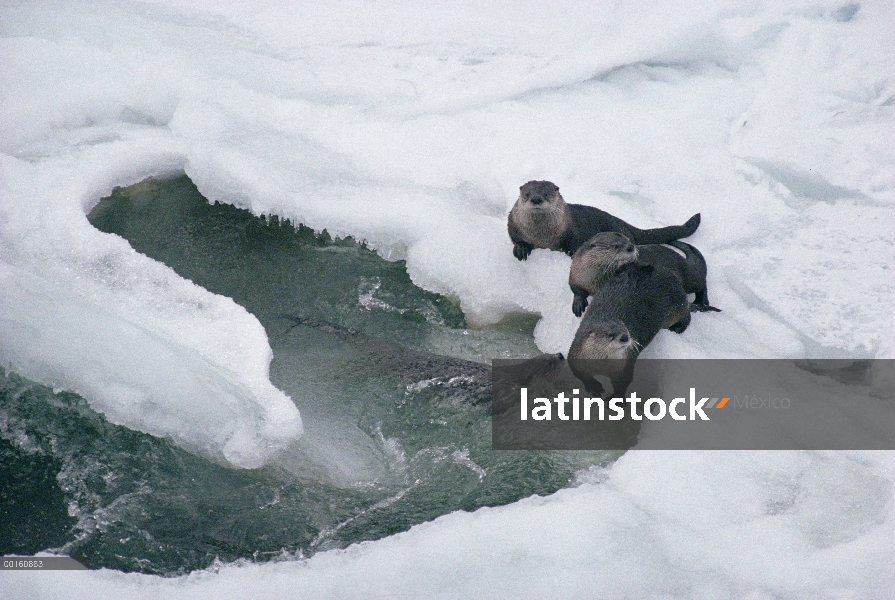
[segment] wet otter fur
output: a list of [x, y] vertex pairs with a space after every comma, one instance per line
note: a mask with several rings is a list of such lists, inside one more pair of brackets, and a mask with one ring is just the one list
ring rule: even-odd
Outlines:
[[[291, 324], [290, 328], [307, 327], [335, 336], [363, 353], [365, 365], [370, 369], [406, 377], [410, 382], [436, 378], [448, 379], [457, 378], [465, 383], [470, 404], [483, 404], [491, 400], [488, 411], [503, 412], [510, 406], [514, 398], [492, 398], [492, 367], [488, 365], [403, 347], [388, 341], [370, 336], [353, 329], [328, 322], [296, 315], [281, 315]], [[504, 367], [499, 373], [508, 380], [503, 382], [504, 389], [509, 385], [508, 381], [526, 386], [542, 385], [550, 382], [560, 374], [566, 365], [566, 361], [562, 353], [540, 355], [527, 360], [519, 361], [519, 365], [513, 368]]]
[[[520, 387], [537, 388], [548, 385], [559, 377], [566, 365], [565, 359], [562, 353], [554, 354], [542, 354], [533, 358], [519, 361], [511, 366], [504, 364], [497, 368], [492, 365], [492, 377], [494, 377], [492, 391], [492, 414], [499, 415], [518, 405], [518, 391]], [[509, 395], [499, 395], [497, 390], [512, 391]]]
[[587, 296], [595, 293], [597, 288], [626, 265], [634, 263], [665, 268], [676, 274], [680, 279], [685, 292], [695, 294], [695, 300], [689, 307], [694, 311], [721, 311], [709, 304], [706, 280], [707, 268], [705, 260], [701, 253], [692, 245], [679, 241], [673, 241], [669, 244], [684, 252], [684, 257], [673, 249], [660, 245], [645, 245], [637, 246], [624, 234], [616, 232], [602, 232], [587, 240], [574, 254], [570, 269], [569, 284], [575, 296], [573, 303], [573, 313], [580, 317], [588, 305]]
[[694, 234], [700, 223], [700, 214], [694, 214], [683, 226], [672, 226], [655, 229], [641, 230], [597, 208], [576, 204], [567, 204], [559, 193], [559, 188], [550, 181], [530, 181], [520, 187], [520, 195], [508, 216], [508, 233], [514, 245], [513, 253], [518, 260], [526, 260], [533, 249], [540, 248], [563, 251], [571, 256], [585, 242], [597, 233], [611, 231], [623, 233], [638, 244], [657, 244], [666, 243]]
[[607, 390], [593, 377], [609, 373], [615, 397], [624, 393], [633, 376], [634, 363], [637, 357], [662, 328], [682, 334], [691, 321], [689, 305], [680, 277], [668, 269], [658, 266], [629, 263], [603, 281], [593, 294], [593, 301], [587, 309], [568, 353], [568, 363], [573, 373], [582, 381], [590, 393], [602, 394]]

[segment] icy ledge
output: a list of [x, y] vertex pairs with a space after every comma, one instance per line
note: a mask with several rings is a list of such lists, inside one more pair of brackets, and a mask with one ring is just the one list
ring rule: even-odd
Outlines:
[[4, 243], [0, 250], [0, 364], [34, 380], [82, 394], [92, 407], [114, 423], [162, 437], [224, 464], [246, 468], [260, 467], [302, 433], [301, 417], [292, 400], [268, 381], [268, 370], [272, 355], [264, 330], [256, 318], [228, 298], [215, 295], [178, 276], [173, 270], [134, 251], [123, 239], [94, 230], [84, 215], [90, 204], [117, 185], [135, 183], [150, 174], [174, 170], [182, 164], [176, 153], [150, 152], [140, 145], [117, 142], [75, 151], [72, 155], [38, 166], [0, 155], [0, 229]]

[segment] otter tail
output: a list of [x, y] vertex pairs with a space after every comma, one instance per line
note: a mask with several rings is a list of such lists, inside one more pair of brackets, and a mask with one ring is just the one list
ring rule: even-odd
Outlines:
[[707, 275], [707, 264], [704, 257], [698, 249], [691, 245], [685, 242], [676, 240], [668, 243], [670, 245], [682, 251], [689, 267], [698, 278], [704, 281]]
[[669, 243], [678, 239], [688, 237], [694, 233], [700, 225], [701, 217], [698, 212], [690, 218], [686, 223], [680, 226], [670, 226], [661, 228], [644, 230], [639, 230], [634, 233], [634, 242], [639, 245], [646, 244], [658, 244]]
[[707, 293], [706, 279], [707, 275], [707, 264], [704, 257], [698, 249], [687, 243], [675, 240], [668, 244], [680, 250], [684, 253], [688, 266], [703, 285], [702, 289], [696, 293], [696, 297], [691, 305], [691, 311], [708, 312], [721, 312], [721, 310], [710, 305]]

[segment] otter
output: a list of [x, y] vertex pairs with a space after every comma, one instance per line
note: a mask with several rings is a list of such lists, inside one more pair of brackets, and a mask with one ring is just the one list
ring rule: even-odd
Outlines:
[[592, 303], [587, 309], [568, 353], [568, 363], [572, 371], [591, 393], [602, 394], [607, 390], [595, 377], [606, 375], [611, 379], [614, 397], [623, 395], [633, 376], [634, 363], [638, 355], [662, 328], [683, 334], [690, 322], [689, 302], [680, 277], [669, 269], [659, 266], [629, 263], [607, 279], [594, 291]]
[[[483, 389], [491, 387], [491, 367], [487, 365], [452, 357], [443, 356], [403, 347], [385, 340], [370, 336], [353, 329], [325, 321], [285, 314], [281, 316], [292, 323], [290, 329], [301, 326], [313, 328], [336, 337], [363, 352], [365, 366], [371, 370], [396, 374], [414, 380], [420, 380], [435, 377], [452, 378], [459, 377]], [[476, 400], [483, 401], [487, 398], [483, 395]]]
[[592, 319], [585, 325], [581, 324], [569, 352], [568, 365], [573, 374], [582, 382], [587, 391], [601, 397], [611, 396], [622, 397], [633, 377], [633, 369], [636, 358], [642, 348], [631, 336], [627, 327], [619, 319]]
[[695, 293], [695, 301], [689, 305], [692, 311], [721, 311], [709, 303], [706, 280], [707, 266], [704, 257], [694, 246], [680, 241], [673, 241], [669, 244], [684, 252], [684, 257], [673, 249], [660, 245], [645, 245], [637, 246], [624, 234], [616, 232], [602, 232], [589, 239], [577, 250], [572, 259], [569, 278], [569, 284], [575, 296], [572, 309], [574, 314], [580, 317], [587, 306], [587, 297], [625, 265], [633, 263], [646, 264], [668, 269], [679, 277], [686, 293]]
[[328, 322], [300, 316], [285, 314], [281, 317], [292, 323], [290, 329], [301, 326], [315, 329], [338, 338], [360, 351], [363, 355], [364, 366], [371, 371], [394, 374], [412, 381], [430, 380], [436, 378], [446, 381], [454, 380], [465, 389], [464, 395], [471, 405], [484, 405], [488, 413], [506, 411], [514, 399], [505, 397], [492, 397], [492, 373], [499, 377], [498, 388], [505, 390], [516, 384], [523, 386], [535, 386], [549, 384], [562, 372], [567, 362], [562, 353], [545, 354], [496, 369], [489, 365], [402, 347], [394, 343], [367, 335], [356, 330]]
[[562, 353], [542, 354], [531, 359], [515, 361], [492, 361], [492, 415], [499, 415], [518, 405], [518, 391], [520, 387], [533, 388], [541, 388], [550, 384], [558, 378], [566, 365], [566, 361]]
[[657, 244], [666, 243], [694, 234], [700, 223], [700, 214], [695, 214], [683, 225], [644, 230], [636, 228], [622, 220], [594, 207], [576, 204], [567, 204], [559, 193], [559, 188], [550, 181], [530, 181], [520, 187], [520, 195], [508, 216], [508, 233], [514, 245], [513, 252], [517, 259], [525, 261], [533, 249], [540, 248], [563, 251], [571, 256], [581, 245], [595, 234], [605, 231], [615, 231], [625, 234], [637, 244]]

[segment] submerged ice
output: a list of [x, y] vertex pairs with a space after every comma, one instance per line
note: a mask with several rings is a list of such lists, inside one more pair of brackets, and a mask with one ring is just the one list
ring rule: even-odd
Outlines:
[[[87, 222], [86, 214], [115, 187], [185, 172], [206, 198], [363, 241], [388, 260], [403, 259], [413, 284], [459, 303], [464, 324], [476, 329], [524, 314], [541, 316], [533, 335], [540, 352], [566, 351], [578, 323], [568, 310], [567, 256], [537, 250], [525, 264], [513, 259], [504, 219], [521, 183], [550, 178], [570, 202], [593, 204], [642, 228], [680, 222], [700, 211], [703, 225], [691, 240], [707, 256], [712, 300], [724, 313], [700, 316], [683, 336], [659, 335], [644, 354], [653, 357], [893, 357], [895, 163], [892, 8], [888, 2], [795, 2], [651, 5], [649, 10], [615, 3], [440, 6], [356, 2], [343, 9], [309, 3], [4, 3], [0, 17], [0, 363], [12, 371], [44, 384], [78, 392], [110, 421], [166, 438], [215, 461], [242, 468], [290, 462], [301, 443], [324, 464], [350, 464], [348, 479], [369, 471], [305, 417], [306, 441], [295, 398], [270, 383], [271, 343], [256, 314], [219, 293], [208, 291]], [[538, 586], [537, 565], [568, 562], [569, 581], [600, 564], [590, 581], [607, 596], [798, 597], [803, 591], [880, 598], [892, 589], [890, 455], [706, 455], [643, 453], [630, 454], [580, 489], [470, 515], [453, 514], [394, 538], [295, 565], [223, 569], [219, 578], [151, 584], [165, 594], [215, 595], [216, 586], [269, 584], [333, 594], [403, 585], [409, 594], [445, 592], [398, 566], [440, 567], [441, 581], [468, 582], [469, 592], [512, 579], [520, 594], [587, 595], [593, 588]], [[448, 331], [409, 345], [480, 359], [515, 355], [515, 343], [478, 338], [472, 345]], [[352, 310], [399, 315], [371, 278], [351, 290], [361, 302]], [[514, 572], [505, 560], [489, 575], [473, 568], [495, 546], [503, 557], [535, 552], [545, 560]], [[683, 518], [662, 506], [704, 511], [707, 519]], [[834, 483], [837, 478], [870, 495], [852, 498]], [[132, 581], [113, 577], [105, 583], [111, 596]], [[730, 559], [746, 546], [750, 560], [727, 569]], [[694, 489], [704, 490], [699, 503], [686, 504]], [[473, 544], [483, 530], [488, 547]], [[655, 482], [665, 472], [675, 485]]]

